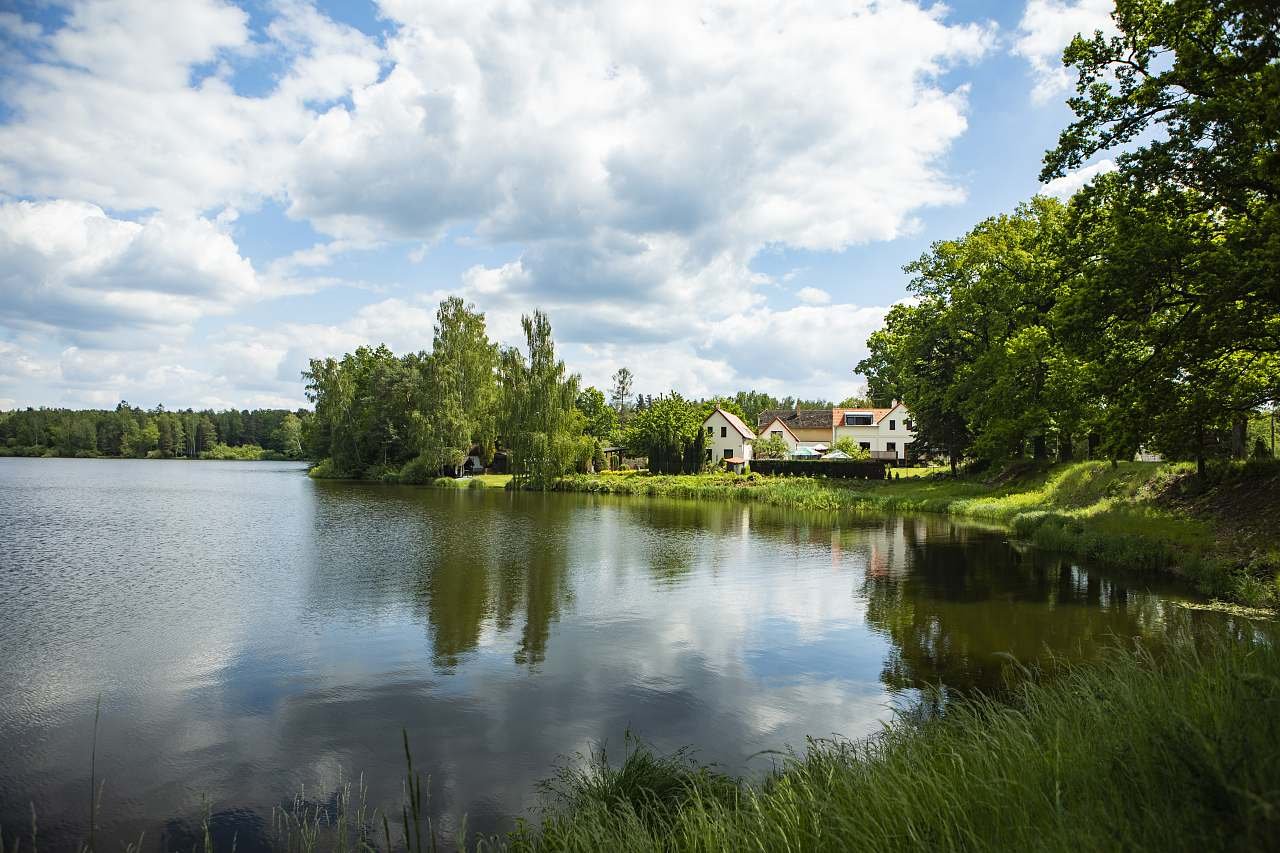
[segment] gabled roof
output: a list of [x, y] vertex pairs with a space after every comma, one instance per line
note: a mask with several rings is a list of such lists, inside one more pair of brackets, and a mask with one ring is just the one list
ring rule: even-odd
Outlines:
[[763, 436], [767, 430], [768, 430], [776, 423], [791, 436], [794, 440], [799, 441], [799, 439], [788, 425], [778, 417], [774, 417], [759, 430], [758, 435]]
[[[718, 413], [744, 438], [754, 440], [757, 435], [745, 425], [740, 418], [733, 414], [717, 406], [716, 406], [712, 414]], [[704, 421], [704, 426], [711, 417], [713, 415], [709, 415]]]
[[828, 409], [771, 409], [760, 412], [756, 419], [761, 428], [776, 418], [792, 429], [825, 430], [830, 430], [833, 424], [832, 410]]

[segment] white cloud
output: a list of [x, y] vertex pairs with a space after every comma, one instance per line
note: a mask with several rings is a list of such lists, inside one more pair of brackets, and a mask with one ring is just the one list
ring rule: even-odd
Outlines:
[[1115, 0], [1028, 0], [1018, 31], [1019, 36], [1012, 51], [1030, 63], [1035, 81], [1032, 96], [1034, 102], [1043, 103], [1069, 90], [1073, 81], [1062, 63], [1062, 52], [1078, 33], [1090, 38], [1096, 30], [1108, 35], [1117, 33], [1111, 18]]
[[1112, 159], [1104, 159], [1054, 179], [1040, 187], [1040, 194], [1055, 197], [1065, 201], [1097, 176], [1117, 169], [1116, 164]]
[[[232, 327], [194, 344], [188, 338], [197, 321], [275, 295], [305, 293], [338, 280], [312, 276], [342, 254], [406, 243], [432, 246], [460, 231], [479, 245], [515, 247], [450, 282], [430, 281], [476, 300], [503, 341], [517, 342], [519, 314], [539, 305], [549, 311], [566, 353], [584, 358], [584, 372], [613, 357], [695, 393], [763, 383], [784, 390], [843, 380], [856, 358], [815, 350], [802, 325], [859, 345], [866, 311], [810, 286], [795, 291], [801, 307], [775, 311], [762, 295], [774, 281], [750, 266], [761, 250], [782, 247], [828, 252], [912, 233], [921, 209], [961, 202], [965, 190], [944, 172], [944, 157], [966, 128], [967, 88], [943, 76], [992, 49], [995, 26], [949, 23], [946, 8], [898, 0], [735, 4], [703, 8], [672, 0], [657, 6], [381, 2], [389, 33], [380, 41], [331, 20], [301, 0], [275, 2], [265, 29], [254, 30], [245, 11], [221, 0], [73, 2], [65, 27], [46, 36], [20, 19], [0, 21], [37, 47], [5, 83], [10, 117], [0, 128], [0, 192], [16, 201], [0, 206], [0, 324], [56, 332], [63, 371], [86, 382], [91, 359], [115, 390], [206, 384], [208, 394], [298, 394], [297, 373], [307, 357], [383, 340], [401, 350], [428, 346], [435, 297], [382, 300], [336, 322]], [[255, 268], [230, 236], [239, 216], [270, 198], [328, 238]], [[247, 95], [238, 71], [249, 59], [278, 68], [262, 94]], [[109, 353], [150, 347], [148, 358], [118, 363]], [[758, 358], [783, 343], [792, 348], [765, 365]]]
[[[42, 42], [42, 61], [15, 68], [4, 95], [15, 117], [0, 127], [0, 186], [15, 195], [85, 199], [110, 209], [197, 212], [228, 204], [249, 204], [277, 192], [297, 142], [308, 132], [315, 117], [308, 103], [333, 99], [377, 78], [380, 54], [375, 45], [358, 31], [332, 23], [301, 3], [283, 2], [266, 42], [253, 42], [244, 10], [219, 0], [106, 0], [72, 4], [67, 24]], [[224, 59], [265, 52], [282, 55], [289, 70], [267, 97], [243, 97], [234, 91]], [[194, 71], [205, 68], [214, 72], [193, 84]]]
[[0, 289], [5, 295], [0, 318], [14, 326], [34, 325], [71, 334], [145, 330], [166, 335], [179, 333], [205, 313], [224, 313], [239, 302], [261, 296], [262, 288], [250, 263], [240, 255], [234, 242], [211, 222], [202, 218], [158, 215], [136, 222], [112, 218], [94, 204], [68, 201], [16, 202], [0, 205]]

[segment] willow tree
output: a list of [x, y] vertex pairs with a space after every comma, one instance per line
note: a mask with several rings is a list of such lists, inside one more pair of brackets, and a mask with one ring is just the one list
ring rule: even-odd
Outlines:
[[455, 296], [445, 299], [438, 308], [432, 350], [425, 360], [416, 413], [415, 443], [431, 468], [454, 468], [461, 466], [472, 448], [479, 447], [485, 463], [491, 458], [496, 437], [498, 392], [497, 384], [498, 348], [487, 336], [484, 314]]
[[581, 445], [582, 420], [575, 408], [579, 384], [578, 376], [568, 373], [563, 361], [557, 359], [549, 318], [538, 309], [531, 316], [521, 316], [528, 352], [527, 356], [515, 348], [503, 349], [499, 357], [498, 371], [500, 394], [499, 430], [510, 456], [511, 470], [516, 485], [545, 489], [573, 468]]

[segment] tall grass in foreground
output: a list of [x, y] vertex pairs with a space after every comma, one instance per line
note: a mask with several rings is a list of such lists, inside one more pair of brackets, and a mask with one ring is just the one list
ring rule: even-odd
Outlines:
[[1280, 658], [1274, 649], [1217, 642], [1199, 647], [1186, 640], [1175, 648], [1118, 650], [1099, 663], [1069, 666], [1051, 681], [1023, 680], [1007, 701], [968, 699], [949, 704], [943, 717], [898, 721], [866, 741], [814, 741], [768, 781], [725, 789], [722, 777], [700, 773], [680, 759], [663, 760], [639, 748], [617, 769], [599, 762], [560, 791], [559, 806], [538, 824], [525, 824], [505, 842], [514, 850], [1013, 850], [1265, 850], [1280, 846]]

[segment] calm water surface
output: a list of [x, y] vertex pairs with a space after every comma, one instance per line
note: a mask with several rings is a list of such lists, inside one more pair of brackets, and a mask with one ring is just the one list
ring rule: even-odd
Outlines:
[[775, 758], [761, 752], [803, 745], [805, 735], [865, 735], [932, 683], [961, 691], [997, 687], [1004, 652], [1031, 661], [1047, 650], [1085, 656], [1110, 637], [1157, 633], [1196, 616], [1145, 585], [1013, 546], [1001, 533], [940, 518], [855, 519], [730, 504], [419, 489], [310, 481], [299, 464], [0, 459], [0, 821], [7, 835], [29, 824], [34, 801], [46, 844], [68, 843], [84, 831], [94, 704], [102, 696], [97, 772], [105, 781], [102, 827], [106, 836], [188, 846], [207, 795], [216, 831], [251, 851], [268, 828], [270, 809], [303, 788], [324, 798], [342, 775], [367, 774], [372, 804], [399, 807], [403, 727], [419, 764], [430, 777], [430, 810], [448, 829], [465, 813], [472, 829], [499, 830], [540, 803], [537, 785], [559, 761], [606, 741], [618, 748], [628, 727], [664, 750], [692, 743], [699, 757], [738, 772], [765, 772]]

